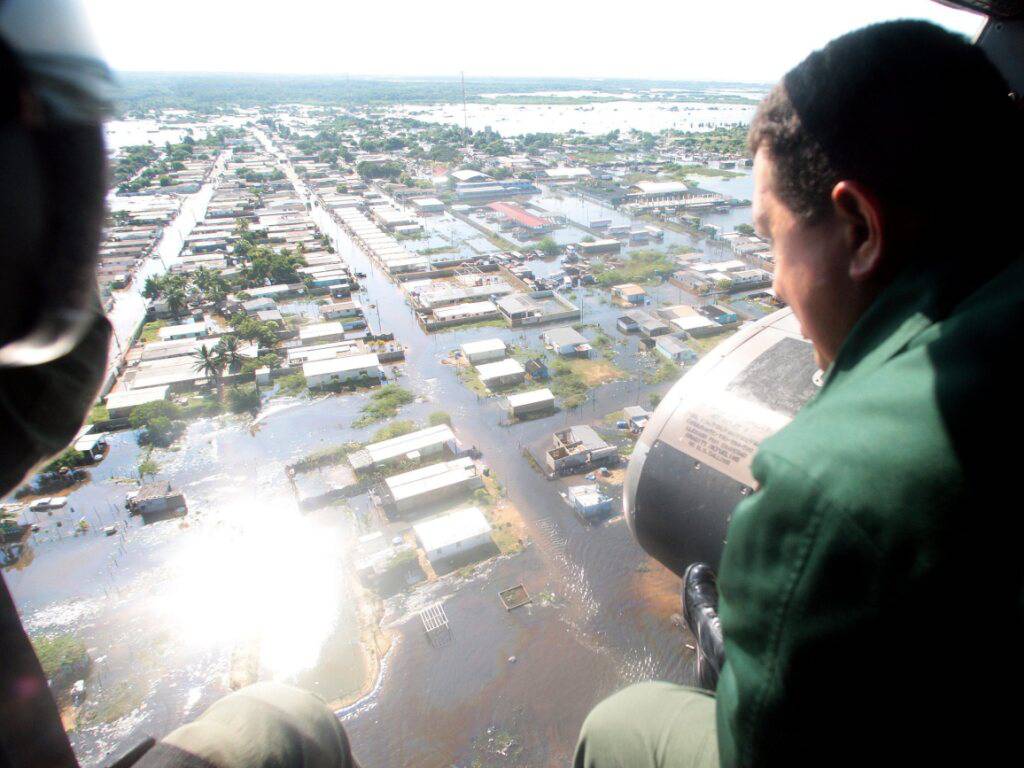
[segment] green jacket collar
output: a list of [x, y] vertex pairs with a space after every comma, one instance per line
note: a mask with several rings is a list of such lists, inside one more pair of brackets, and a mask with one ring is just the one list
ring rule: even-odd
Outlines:
[[878, 297], [856, 324], [842, 345], [835, 361], [828, 371], [821, 394], [843, 381], [873, 371], [902, 350], [919, 334], [935, 322], [949, 316], [957, 305], [1006, 267], [1006, 263], [990, 263], [988, 270], [978, 265], [973, 269], [965, 269], [963, 263], [955, 263], [952, 258], [938, 265], [919, 258], [906, 268]]

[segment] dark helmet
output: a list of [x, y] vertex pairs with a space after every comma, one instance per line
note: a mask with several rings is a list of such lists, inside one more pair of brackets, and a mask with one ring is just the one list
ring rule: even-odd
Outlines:
[[97, 255], [105, 209], [106, 167], [102, 121], [111, 111], [114, 78], [97, 53], [80, 4], [69, 0], [0, 0], [0, 231], [0, 255], [3, 267], [0, 296], [0, 431], [5, 437], [0, 448], [0, 490], [6, 492], [40, 461], [63, 447], [73, 438], [104, 376], [111, 329], [101, 309], [96, 282]]

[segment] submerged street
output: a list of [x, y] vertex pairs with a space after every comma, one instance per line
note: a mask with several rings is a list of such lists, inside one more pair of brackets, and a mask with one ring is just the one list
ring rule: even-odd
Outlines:
[[[356, 527], [344, 504], [301, 514], [287, 480], [284, 466], [320, 448], [368, 438], [380, 425], [357, 430], [351, 426], [365, 400], [360, 394], [308, 397], [272, 397], [257, 418], [222, 416], [195, 421], [173, 449], [152, 451], [162, 478], [187, 494], [192, 514], [185, 520], [143, 526], [124, 517], [123, 502], [141, 455], [132, 431], [112, 434], [109, 457], [91, 471], [92, 480], [69, 494], [64, 527], [43, 526], [21, 564], [6, 575], [30, 630], [71, 632], [85, 641], [96, 670], [71, 738], [84, 765], [98, 765], [146, 734], [161, 734], [188, 720], [231, 688], [260, 678], [295, 682], [333, 701], [356, 701], [339, 709], [359, 757], [368, 765], [450, 765], [514, 755], [521, 764], [552, 764], [569, 760], [581, 720], [598, 700], [627, 683], [650, 678], [684, 680], [688, 649], [671, 616], [678, 611], [677, 580], [641, 552], [618, 514], [603, 523], [584, 524], [559, 495], [572, 479], [547, 480], [523, 457], [524, 448], [542, 452], [559, 426], [601, 422], [602, 417], [666, 391], [670, 384], [644, 385], [637, 371], [654, 363], [635, 337], [623, 337], [613, 327], [620, 312], [596, 287], [579, 289], [586, 319], [616, 339], [616, 363], [629, 375], [591, 390], [583, 407], [507, 427], [500, 396], [480, 400], [443, 361], [464, 341], [496, 337], [524, 349], [540, 349], [539, 329], [480, 327], [426, 335], [399, 290], [349, 239], [327, 212], [314, 204], [312, 216], [353, 271], [366, 273], [360, 293], [373, 329], [390, 331], [407, 349], [397, 382], [418, 396], [397, 417], [421, 422], [439, 408], [449, 413], [458, 439], [477, 448], [523, 520], [528, 534], [526, 551], [484, 563], [469, 573], [457, 572], [386, 601], [381, 625], [391, 645], [382, 662], [368, 654], [350, 562]], [[441, 648], [429, 643], [416, 611], [432, 602], [444, 603], [453, 640]], [[503, 608], [496, 593], [522, 582], [534, 602], [511, 613]], [[678, 289], [665, 285], [651, 291], [673, 302], [682, 297]], [[87, 535], [70, 535], [80, 516], [92, 525]], [[114, 538], [99, 533], [117, 519], [122, 527]]]

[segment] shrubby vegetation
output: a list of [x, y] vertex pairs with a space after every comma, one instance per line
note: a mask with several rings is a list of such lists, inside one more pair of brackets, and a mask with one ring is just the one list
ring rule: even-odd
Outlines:
[[378, 442], [391, 439], [406, 434], [416, 431], [419, 427], [416, 422], [409, 420], [396, 420], [378, 430], [373, 437], [373, 442]]
[[395, 416], [401, 406], [411, 403], [414, 399], [414, 394], [398, 385], [391, 384], [382, 387], [373, 392], [368, 403], [362, 407], [362, 415], [352, 423], [354, 427], [363, 427], [378, 421]]
[[141, 430], [138, 436], [138, 442], [142, 445], [151, 445], [159, 447], [169, 447], [185, 430], [184, 414], [180, 406], [168, 401], [156, 401], [137, 406], [130, 411], [129, 422], [132, 429]]
[[451, 425], [451, 417], [447, 412], [441, 411], [435, 411], [430, 414], [428, 418], [428, 422], [430, 426], [436, 426], [443, 424]]
[[594, 272], [598, 284], [608, 287], [625, 283], [642, 283], [650, 281], [657, 277], [666, 277], [679, 268], [672, 258], [658, 250], [640, 250], [629, 254], [624, 264], [613, 268], [602, 266], [595, 266]]

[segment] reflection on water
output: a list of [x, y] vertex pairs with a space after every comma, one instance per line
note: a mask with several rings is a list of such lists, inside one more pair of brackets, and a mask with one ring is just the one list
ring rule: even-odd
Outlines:
[[235, 500], [215, 526], [206, 526], [202, 536], [185, 537], [186, 542], [168, 561], [164, 576], [169, 587], [154, 607], [160, 621], [182, 642], [198, 649], [227, 646], [245, 642], [258, 642], [260, 662], [270, 678], [286, 679], [314, 666], [326, 641], [338, 621], [334, 607], [341, 603], [344, 581], [342, 575], [345, 536], [315, 520], [300, 515], [293, 505], [270, 505], [253, 495]]

